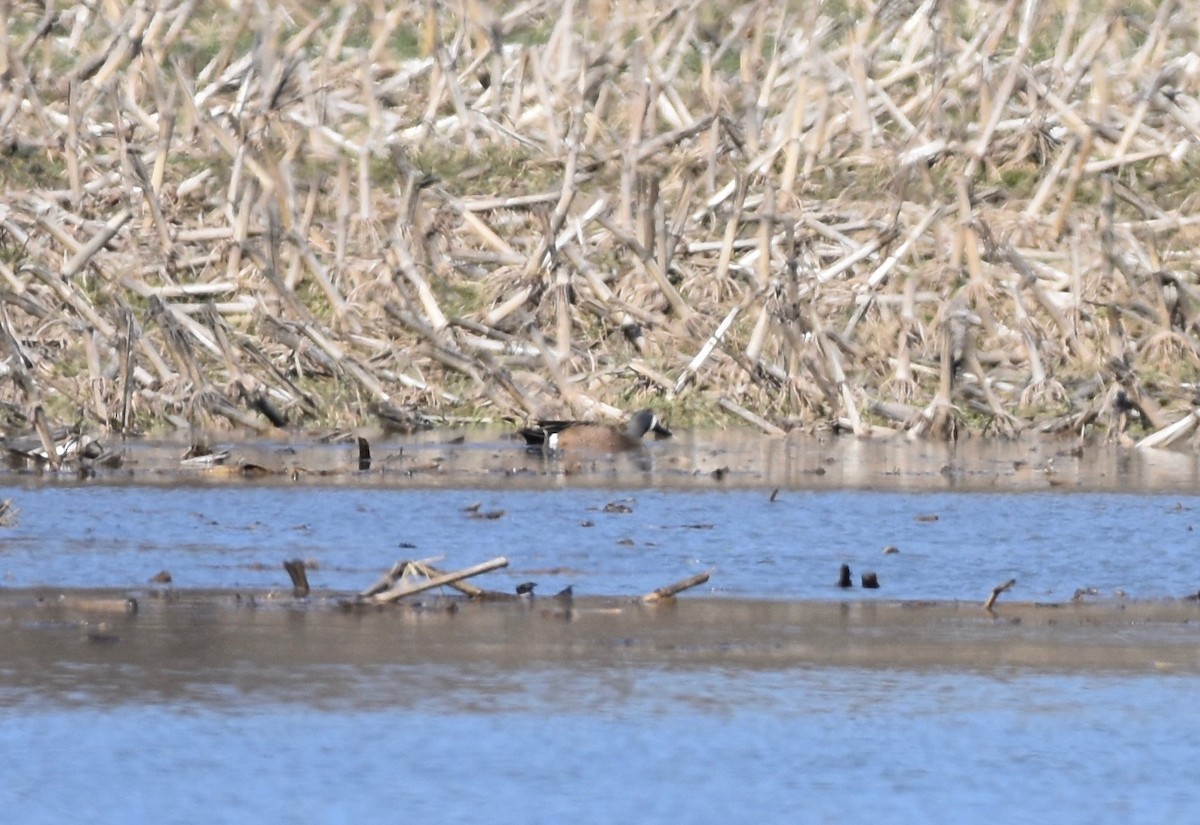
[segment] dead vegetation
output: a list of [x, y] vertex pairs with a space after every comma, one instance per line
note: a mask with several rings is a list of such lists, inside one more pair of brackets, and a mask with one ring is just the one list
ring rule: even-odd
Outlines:
[[1197, 3], [929, 2], [489, 2], [199, 3], [193, 0], [44, 4], [8, 1], [0, 18], [0, 411], [6, 431], [30, 431], [39, 406], [54, 422], [132, 433], [156, 427], [269, 429], [376, 422], [400, 431], [436, 421], [610, 416], [652, 405], [687, 424], [742, 419], [769, 432], [822, 427], [947, 438], [967, 431], [1006, 435], [1026, 428], [1123, 438], [1128, 425], [1152, 431], [1192, 416], [1200, 356], [1194, 334], [1200, 311], [1194, 256], [1200, 60], [1192, 50]]

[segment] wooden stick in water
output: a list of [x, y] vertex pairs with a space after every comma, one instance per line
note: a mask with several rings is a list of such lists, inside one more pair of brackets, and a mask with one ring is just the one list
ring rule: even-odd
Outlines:
[[[449, 582], [448, 586], [471, 598], [478, 598], [490, 595], [494, 595], [492, 591], [488, 591], [463, 581]], [[422, 572], [431, 577], [444, 576], [445, 572], [424, 563], [418, 563], [418, 569]], [[501, 594], [506, 596], [510, 594]]]
[[433, 577], [423, 582], [399, 585], [383, 592], [377, 593], [370, 597], [373, 601], [383, 603], [393, 602], [401, 598], [455, 582], [503, 567], [508, 566], [508, 560], [502, 556], [462, 570]]
[[990, 613], [999, 595], [1005, 591], [1013, 587], [1016, 583], [1016, 579], [1011, 579], [1006, 582], [993, 588], [992, 592], [984, 604], [983, 609]]
[[405, 560], [397, 562], [372, 585], [359, 593], [359, 598], [368, 598], [391, 588], [395, 585], [396, 580], [400, 578], [408, 567], [412, 562]]
[[643, 596], [640, 600], [645, 603], [652, 603], [671, 598], [685, 590], [704, 583], [710, 579], [710, 572], [706, 571], [661, 588]]
[[306, 566], [303, 560], [300, 559], [284, 560], [283, 565], [292, 582], [294, 596], [298, 598], [303, 598], [309, 594], [310, 589], [306, 573]]

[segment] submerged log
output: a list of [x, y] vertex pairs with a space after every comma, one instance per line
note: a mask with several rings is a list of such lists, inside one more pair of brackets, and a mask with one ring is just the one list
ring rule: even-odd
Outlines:
[[294, 596], [298, 598], [306, 597], [311, 592], [307, 578], [305, 562], [300, 559], [284, 560], [283, 565], [292, 582]]
[[96, 597], [64, 595], [53, 601], [47, 601], [43, 605], [63, 608], [69, 610], [91, 613], [120, 614], [136, 614], [138, 610], [138, 603], [136, 599], [131, 597]]

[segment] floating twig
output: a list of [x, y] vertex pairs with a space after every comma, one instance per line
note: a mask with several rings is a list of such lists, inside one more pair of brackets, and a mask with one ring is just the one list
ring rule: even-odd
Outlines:
[[983, 609], [987, 612], [991, 613], [994, 605], [999, 595], [1017, 584], [1015, 578], [993, 588], [990, 595], [983, 605]]

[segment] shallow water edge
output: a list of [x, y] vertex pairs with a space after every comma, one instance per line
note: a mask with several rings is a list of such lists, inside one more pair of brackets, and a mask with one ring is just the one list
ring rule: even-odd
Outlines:
[[69, 462], [58, 472], [10, 454], [8, 468], [0, 473], [17, 484], [70, 483], [83, 479], [92, 483], [169, 485], [232, 484], [428, 488], [469, 487], [536, 490], [569, 487], [700, 489], [865, 490], [987, 492], [1031, 492], [1179, 491], [1200, 489], [1200, 455], [1172, 450], [1127, 448], [1112, 444], [1083, 444], [1073, 439], [1032, 436], [1012, 439], [966, 439], [958, 442], [910, 441], [900, 438], [821, 437], [798, 435], [771, 437], [743, 431], [677, 431], [674, 438], [647, 442], [645, 449], [619, 455], [551, 452], [525, 448], [510, 429], [468, 428], [423, 432], [401, 437], [366, 432], [372, 460], [363, 466], [354, 436], [330, 443], [311, 438], [251, 439], [235, 436], [210, 444], [221, 460], [214, 464], [181, 461], [191, 445], [175, 440], [138, 439], [104, 444], [118, 466], [80, 466]]

